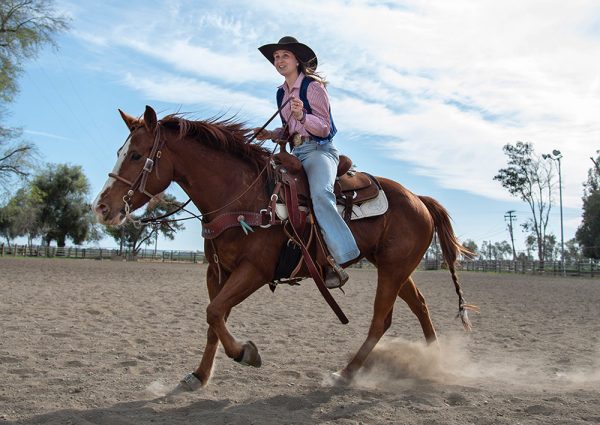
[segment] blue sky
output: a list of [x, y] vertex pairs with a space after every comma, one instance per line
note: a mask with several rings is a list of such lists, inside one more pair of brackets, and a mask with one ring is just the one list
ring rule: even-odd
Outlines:
[[[581, 220], [582, 184], [600, 143], [600, 3], [594, 0], [556, 1], [552, 0], [364, 1], [320, 0], [292, 1], [129, 1], [57, 1], [58, 8], [72, 18], [72, 30], [56, 38], [60, 50], [45, 49], [35, 61], [28, 62], [7, 124], [22, 127], [28, 140], [35, 142], [45, 162], [81, 164], [92, 185], [91, 201], [102, 187], [116, 159], [116, 151], [128, 134], [116, 108], [139, 116], [147, 103], [162, 115], [178, 111], [191, 112], [200, 119], [222, 113], [234, 115], [258, 127], [275, 111], [275, 89], [282, 79], [256, 48], [288, 34], [313, 47], [319, 58], [319, 68], [330, 81], [329, 92], [338, 133], [334, 143], [364, 171], [394, 179], [416, 193], [435, 197], [451, 211], [457, 236], [477, 242], [509, 240], [504, 214], [516, 209], [517, 225], [531, 216], [525, 203], [511, 197], [492, 177], [507, 163], [501, 146], [519, 140], [531, 142], [539, 155], [558, 148], [563, 154], [562, 163], [565, 241], [572, 238]], [[159, 249], [202, 250], [199, 224], [190, 221], [175, 241], [159, 241]], [[549, 227], [554, 234], [561, 235], [557, 192]], [[525, 236], [517, 226], [515, 236], [516, 249], [523, 249]], [[183, 200], [188, 199], [174, 186], [170, 191]], [[105, 239], [100, 245], [113, 246], [114, 242]]]

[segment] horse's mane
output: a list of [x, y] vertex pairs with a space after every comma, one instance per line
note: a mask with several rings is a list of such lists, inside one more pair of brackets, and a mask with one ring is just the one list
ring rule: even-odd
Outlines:
[[248, 128], [242, 123], [233, 118], [220, 119], [222, 117], [217, 117], [206, 120], [188, 120], [181, 114], [171, 114], [160, 120], [161, 125], [167, 128], [174, 128], [179, 130], [179, 138], [189, 137], [207, 145], [213, 149], [229, 153], [247, 160], [259, 167], [264, 166], [270, 156], [270, 152], [262, 146], [262, 142], [254, 141], [249, 140], [253, 130]]

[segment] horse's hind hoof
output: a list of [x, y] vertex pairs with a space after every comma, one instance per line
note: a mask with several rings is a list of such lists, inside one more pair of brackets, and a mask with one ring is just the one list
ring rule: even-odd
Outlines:
[[202, 382], [197, 376], [192, 373], [190, 373], [187, 375], [180, 381], [179, 386], [182, 390], [187, 391], [194, 391], [202, 387]]
[[252, 341], [248, 341], [242, 345], [242, 349], [243, 347], [242, 355], [234, 360], [241, 364], [246, 366], [261, 367], [262, 363], [261, 357], [256, 346]]
[[348, 386], [352, 383], [352, 379], [346, 376], [340, 371], [336, 372], [334, 372], [330, 375], [330, 379], [329, 379], [331, 386], [342, 387]]

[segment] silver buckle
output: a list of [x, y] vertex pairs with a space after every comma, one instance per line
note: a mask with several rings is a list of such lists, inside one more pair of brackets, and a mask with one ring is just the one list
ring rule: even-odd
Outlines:
[[151, 172], [154, 164], [154, 162], [152, 159], [148, 158], [146, 158], [146, 160], [145, 164], [143, 168], [143, 170], [147, 172]]
[[[261, 215], [262, 216], [268, 214], [269, 218], [269, 222], [273, 221], [272, 220], [272, 212], [266, 209], [262, 209], [258, 211]], [[266, 225], [259, 225], [259, 227], [264, 228], [268, 228], [272, 226], [270, 223]]]

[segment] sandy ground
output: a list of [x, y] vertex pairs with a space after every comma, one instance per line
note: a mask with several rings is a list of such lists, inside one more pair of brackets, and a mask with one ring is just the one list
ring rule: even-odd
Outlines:
[[481, 306], [482, 314], [473, 317], [474, 333], [467, 335], [454, 317], [457, 301], [448, 272], [417, 272], [414, 278], [427, 299], [440, 340], [439, 351], [425, 346], [418, 322], [401, 300], [397, 302], [393, 325], [374, 352], [366, 369], [350, 387], [333, 386], [329, 374], [341, 368], [362, 342], [368, 328], [376, 271], [353, 269], [345, 296], [336, 290], [336, 295], [351, 324], [341, 326], [310, 280], [297, 287], [281, 287], [273, 294], [265, 287], [232, 312], [229, 322], [233, 334], [240, 340], [252, 339], [262, 351], [263, 368], [240, 367], [219, 351], [211, 385], [196, 392], [164, 397], [200, 360], [207, 328], [204, 315], [207, 299], [204, 283], [205, 266], [188, 264], [132, 263], [84, 260], [4, 259], [0, 260], [0, 423], [34, 424], [317, 424], [567, 424], [600, 423], [600, 280], [547, 278], [462, 272], [461, 276], [467, 300]]

